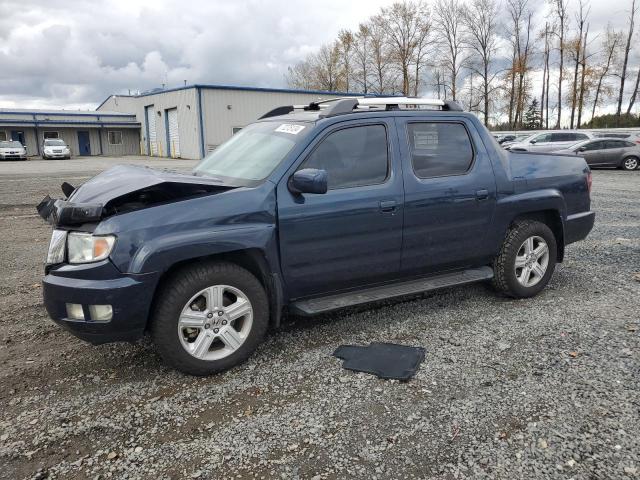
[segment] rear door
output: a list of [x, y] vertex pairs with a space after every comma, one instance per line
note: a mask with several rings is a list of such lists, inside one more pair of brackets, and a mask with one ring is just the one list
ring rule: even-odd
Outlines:
[[455, 268], [481, 265], [494, 254], [492, 246], [488, 245], [486, 232], [490, 229], [496, 200], [495, 180], [490, 160], [475, 126], [465, 118], [435, 116], [431, 117], [401, 117], [396, 119], [403, 161], [402, 165], [405, 189], [404, 234], [401, 268], [404, 275], [416, 275]]
[[[330, 126], [314, 139], [292, 168], [278, 184], [278, 221], [281, 262], [284, 278], [292, 298], [311, 296], [365, 285], [396, 278], [399, 271], [402, 245], [403, 197], [402, 178], [395, 125], [392, 119], [372, 119], [368, 121], [346, 121]], [[330, 190], [324, 194], [291, 194], [286, 183], [295, 171], [304, 168], [314, 168], [327, 170]]]
[[606, 157], [607, 153], [606, 148], [606, 141], [602, 140], [598, 140], [589, 143], [583, 147], [586, 149], [578, 153], [578, 155], [582, 156], [589, 165], [594, 165], [594, 166], [606, 164]]
[[621, 140], [606, 140], [606, 152], [605, 161], [607, 165], [612, 166], [618, 166], [622, 158], [624, 149], [627, 145], [628, 142]]

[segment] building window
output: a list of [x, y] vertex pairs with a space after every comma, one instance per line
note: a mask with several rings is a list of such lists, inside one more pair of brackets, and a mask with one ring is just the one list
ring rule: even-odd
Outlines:
[[243, 127], [232, 127], [232, 135], [234, 135], [242, 130]]
[[6, 141], [7, 139], [7, 135], [5, 131], [0, 131], [0, 141]]
[[46, 131], [44, 132], [43, 133], [43, 139], [58, 139], [59, 137], [59, 133], [56, 131]]
[[108, 134], [108, 141], [110, 145], [121, 145], [122, 143], [122, 132], [120, 131], [109, 131]]

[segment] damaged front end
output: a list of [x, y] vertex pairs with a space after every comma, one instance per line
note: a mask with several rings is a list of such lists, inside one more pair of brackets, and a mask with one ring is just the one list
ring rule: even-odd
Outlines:
[[40, 216], [55, 227], [70, 227], [94, 223], [111, 216], [167, 203], [220, 193], [236, 187], [219, 184], [218, 180], [141, 167], [123, 165], [114, 167], [93, 178], [76, 189], [66, 182], [61, 185], [66, 198], [57, 200], [47, 196], [36, 206]]

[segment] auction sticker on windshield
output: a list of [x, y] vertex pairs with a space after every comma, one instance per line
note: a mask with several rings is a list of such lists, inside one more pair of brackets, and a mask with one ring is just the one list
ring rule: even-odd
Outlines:
[[274, 130], [277, 132], [286, 133], [296, 135], [300, 132], [306, 127], [302, 125], [288, 124], [282, 124]]

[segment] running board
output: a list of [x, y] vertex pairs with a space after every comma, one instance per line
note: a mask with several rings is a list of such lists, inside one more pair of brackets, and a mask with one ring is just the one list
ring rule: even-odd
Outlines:
[[388, 285], [374, 287], [366, 289], [293, 302], [290, 307], [293, 312], [302, 315], [312, 315], [352, 306], [413, 294], [490, 279], [493, 277], [493, 270], [489, 267], [481, 267], [452, 273], [448, 273], [426, 278]]

